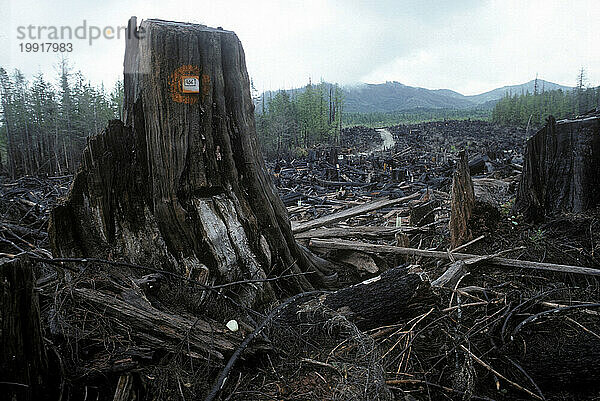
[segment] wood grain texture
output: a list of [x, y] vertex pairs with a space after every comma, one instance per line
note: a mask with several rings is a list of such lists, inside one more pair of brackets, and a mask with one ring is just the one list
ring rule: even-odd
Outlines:
[[[324, 283], [331, 271], [323, 266], [316, 266], [296, 244], [285, 208], [265, 171], [263, 159], [258, 149], [250, 87], [242, 46], [235, 33], [199, 25], [147, 19], [138, 27], [135, 18], [131, 18], [125, 55], [124, 100], [125, 122], [113, 121], [102, 134], [90, 139], [82, 164], [66, 201], [52, 212], [50, 236], [55, 256], [80, 256], [123, 259], [140, 264], [149, 264], [187, 275], [204, 277], [207, 282], [220, 283], [243, 279], [259, 279], [285, 271], [289, 273], [313, 272], [283, 280], [277, 288], [279, 292], [294, 293], [309, 290]], [[273, 300], [276, 295], [270, 283], [258, 283], [241, 291], [239, 300], [246, 305]], [[196, 94], [180, 93], [178, 84], [182, 76], [195, 75], [200, 79], [200, 91]]]
[[450, 241], [453, 249], [472, 239], [472, 235], [469, 224], [475, 202], [474, 188], [469, 169], [468, 158], [464, 150], [460, 152], [459, 157], [453, 176], [451, 198], [451, 213], [449, 225], [450, 233]]
[[600, 203], [600, 116], [596, 115], [581, 119], [556, 121], [550, 116], [546, 125], [527, 141], [523, 171], [514, 210], [520, 212], [530, 219], [537, 219], [560, 212], [580, 212], [594, 207]]
[[0, 265], [0, 371], [2, 375], [0, 386], [0, 394], [3, 394], [3, 399], [31, 400], [50, 398], [45, 387], [48, 383], [48, 360], [45, 347], [43, 342], [38, 297], [34, 291], [35, 281], [32, 266], [25, 258], [21, 258], [8, 261], [4, 260]]

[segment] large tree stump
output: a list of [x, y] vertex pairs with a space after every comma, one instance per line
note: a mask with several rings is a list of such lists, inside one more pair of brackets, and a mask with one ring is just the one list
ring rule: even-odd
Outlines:
[[516, 211], [523, 213], [528, 219], [538, 219], [559, 212], [580, 212], [596, 206], [600, 203], [600, 115], [596, 113], [574, 120], [562, 120], [557, 122], [553, 117], [549, 118], [547, 124], [527, 141], [523, 170], [515, 206]]
[[[147, 19], [138, 27], [134, 16], [129, 23], [125, 57], [125, 122], [113, 121], [102, 134], [90, 139], [71, 190], [65, 202], [53, 210], [49, 232], [55, 256], [79, 256], [123, 259], [134, 263], [151, 265], [186, 275], [209, 284], [245, 279], [260, 279], [280, 273], [315, 273], [297, 276], [282, 283], [276, 290], [299, 292], [322, 284], [329, 271], [323, 268], [317, 269], [295, 242], [285, 208], [265, 170], [258, 147], [249, 82], [241, 43], [233, 32], [198, 25]], [[261, 299], [268, 301], [274, 298], [273, 286], [267, 282], [245, 287], [238, 296], [241, 303], [250, 305]], [[192, 86], [183, 87], [185, 79]]]
[[3, 394], [3, 399], [29, 400], [40, 399], [48, 399], [52, 396], [46, 393], [43, 385], [47, 384], [48, 362], [42, 336], [38, 298], [34, 290], [35, 281], [31, 264], [21, 259], [16, 259], [9, 261], [3, 261], [0, 265], [0, 338], [1, 347], [0, 351], [0, 370], [2, 377], [0, 384], [0, 394]]

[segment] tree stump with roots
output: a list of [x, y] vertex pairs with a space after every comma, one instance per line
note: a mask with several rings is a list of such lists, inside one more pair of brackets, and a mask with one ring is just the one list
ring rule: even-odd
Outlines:
[[242, 46], [234, 32], [198, 25], [146, 19], [138, 28], [136, 18], [129, 20], [124, 67], [124, 121], [111, 121], [103, 133], [90, 139], [68, 197], [52, 213], [49, 232], [55, 256], [116, 259], [176, 272], [206, 284], [223, 283], [247, 279], [258, 280], [279, 275], [293, 276], [276, 283], [260, 282], [245, 286], [238, 295], [240, 303], [247, 306], [274, 300], [281, 294], [300, 292], [323, 286], [335, 279], [325, 261], [309, 257], [295, 242], [286, 210], [265, 170], [258, 146], [249, 81]]

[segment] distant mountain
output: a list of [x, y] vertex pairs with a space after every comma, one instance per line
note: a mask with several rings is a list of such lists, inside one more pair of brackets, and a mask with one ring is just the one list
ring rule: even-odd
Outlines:
[[[512, 95], [516, 94], [518, 95], [528, 92], [533, 93], [535, 89], [535, 80], [532, 80], [526, 83], [518, 85], [506, 86], [494, 89], [490, 91], [476, 95], [466, 96], [466, 98], [479, 105], [488, 102], [498, 100], [504, 97], [507, 93]], [[537, 83], [539, 92], [546, 91], [556, 90], [560, 89], [564, 91], [569, 91], [575, 88], [561, 85], [551, 82], [539, 79], [538, 78]]]
[[423, 88], [407, 86], [397, 82], [387, 82], [383, 84], [361, 84], [354, 86], [344, 87], [345, 96], [344, 111], [349, 112], [388, 112], [420, 108], [466, 108], [474, 105], [472, 102], [459, 93], [447, 89], [435, 90], [431, 90]]
[[[432, 109], [466, 109], [470, 108], [491, 109], [495, 103], [507, 94], [534, 93], [535, 79], [524, 84], [507, 86], [494, 89], [490, 91], [475, 95], [466, 96], [448, 89], [440, 89], [434, 90], [417, 87], [407, 86], [395, 81], [378, 84], [370, 84], [362, 83], [343, 87], [345, 99], [344, 104], [344, 112], [388, 112], [408, 110], [413, 110], [417, 108]], [[560, 89], [567, 91], [574, 88], [539, 79], [537, 80], [538, 92]], [[292, 96], [302, 92], [304, 88], [285, 90]], [[267, 99], [275, 95], [274, 90], [261, 94]], [[262, 103], [259, 97], [256, 103], [259, 112]]]

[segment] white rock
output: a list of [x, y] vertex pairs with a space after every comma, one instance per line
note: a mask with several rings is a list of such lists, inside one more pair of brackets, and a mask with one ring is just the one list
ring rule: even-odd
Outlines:
[[239, 326], [236, 320], [231, 320], [227, 322], [226, 326], [230, 331], [234, 332], [238, 331], [239, 327]]

